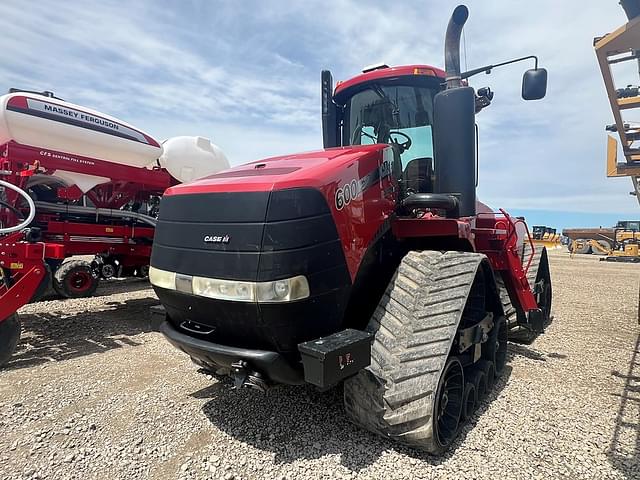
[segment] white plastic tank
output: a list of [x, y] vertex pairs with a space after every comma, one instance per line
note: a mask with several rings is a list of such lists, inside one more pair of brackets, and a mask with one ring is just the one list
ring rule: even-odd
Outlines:
[[68, 153], [135, 167], [144, 167], [154, 162], [162, 154], [162, 146], [153, 137], [131, 125], [116, 118], [88, 108], [36, 93], [19, 92], [0, 96], [0, 145], [12, 140], [20, 144]]
[[163, 152], [159, 159], [160, 165], [168, 171], [170, 175], [182, 183], [193, 181], [229, 168], [229, 162], [222, 150], [207, 138], [196, 136], [179, 136], [170, 138], [163, 142]]

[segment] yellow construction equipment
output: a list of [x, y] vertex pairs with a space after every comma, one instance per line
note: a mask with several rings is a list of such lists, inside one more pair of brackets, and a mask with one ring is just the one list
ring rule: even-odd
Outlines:
[[535, 246], [543, 246], [549, 249], [553, 248], [557, 248], [561, 246], [561, 235], [557, 232], [555, 228], [544, 226], [536, 225], [532, 227], [532, 240]]
[[[578, 228], [564, 229], [561, 234], [569, 239], [568, 248], [575, 254], [591, 254], [604, 255], [604, 251], [615, 250], [615, 245], [623, 245], [627, 243], [635, 243], [640, 242], [640, 221], [620, 220], [614, 227], [582, 228]], [[601, 248], [592, 248], [593, 243], [598, 243]]]
[[[627, 238], [622, 241], [615, 240], [613, 245], [610, 249], [603, 245], [603, 242], [593, 239], [574, 239], [569, 246], [569, 250], [571, 254], [572, 259], [576, 253], [582, 253], [588, 250], [596, 254], [605, 256], [599, 260], [615, 262], [640, 263], [639, 243], [637, 238]], [[623, 238], [630, 232], [619, 232], [617, 228], [613, 238]]]
[[[606, 130], [618, 133], [626, 162], [618, 163], [617, 159], [618, 151], [618, 145], [616, 139], [609, 135], [607, 142], [607, 177], [630, 176], [635, 191], [629, 193], [635, 196], [640, 204], [640, 149], [635, 143], [640, 141], [640, 124], [629, 121], [624, 122], [621, 111], [640, 107], [640, 88], [629, 85], [625, 88], [616, 89], [610, 65], [623, 62], [633, 61], [638, 63], [638, 71], [640, 75], [640, 0], [620, 0], [620, 4], [623, 8], [629, 21], [614, 31], [602, 37], [594, 39], [595, 52], [601, 72], [614, 118], [615, 124], [606, 127]], [[623, 239], [624, 251], [629, 247], [629, 254], [626, 258], [638, 258], [638, 241], [636, 237], [637, 227], [632, 234], [632, 239]], [[639, 292], [638, 319], [640, 325], [640, 290]], [[606, 259], [615, 259], [616, 255], [607, 255]]]
[[624, 155], [626, 161], [618, 163], [618, 141], [612, 136], [608, 134], [607, 147], [607, 167], [606, 172], [608, 177], [615, 177], [630, 176], [635, 190], [631, 194], [636, 196], [640, 204], [640, 149], [636, 143], [640, 141], [640, 123], [624, 120], [622, 111], [627, 111], [640, 108], [640, 90], [638, 86], [628, 85], [624, 88], [616, 88], [611, 67], [613, 65], [631, 61], [640, 62], [640, 2], [636, 0], [622, 0], [621, 3], [628, 17], [629, 22], [612, 32], [601, 37], [594, 38], [594, 48], [609, 100], [615, 123], [606, 127], [606, 130], [618, 134]]

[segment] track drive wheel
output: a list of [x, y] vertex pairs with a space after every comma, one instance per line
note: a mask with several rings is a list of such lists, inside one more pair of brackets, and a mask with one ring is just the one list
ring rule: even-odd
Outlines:
[[478, 270], [485, 257], [480, 254], [460, 252], [411, 251], [404, 257], [366, 329], [376, 336], [372, 345], [371, 366], [345, 381], [344, 392], [345, 410], [355, 423], [375, 433], [427, 452], [439, 454], [448, 448], [457, 433], [463, 406], [464, 372], [458, 358], [449, 354]]
[[17, 313], [14, 313], [6, 319], [0, 322], [0, 367], [1, 367], [8, 362], [15, 350], [20, 338], [21, 326]]
[[60, 295], [66, 298], [83, 298], [92, 296], [96, 291], [98, 284], [98, 279], [94, 274], [91, 264], [82, 260], [71, 260], [63, 263], [55, 272], [53, 284], [55, 291]]

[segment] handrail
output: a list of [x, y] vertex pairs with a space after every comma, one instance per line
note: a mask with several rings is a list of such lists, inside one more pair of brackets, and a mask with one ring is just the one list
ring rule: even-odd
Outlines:
[[532, 251], [528, 262], [526, 267], [524, 270], [525, 275], [527, 274], [531, 265], [536, 251], [530, 232], [526, 223], [523, 219], [518, 219], [514, 222], [511, 217], [504, 209], [500, 208], [500, 211], [505, 217], [509, 222], [513, 228], [513, 232], [508, 235], [506, 243], [511, 238], [512, 234], [517, 233], [516, 226], [518, 223], [522, 223], [524, 225], [528, 240]]

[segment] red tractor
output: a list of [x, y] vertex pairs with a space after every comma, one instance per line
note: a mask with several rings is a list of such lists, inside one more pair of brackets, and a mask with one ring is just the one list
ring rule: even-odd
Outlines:
[[[312, 384], [324, 390], [343, 382], [346, 413], [358, 424], [371, 431], [427, 452], [440, 453], [450, 445], [462, 424], [505, 368], [509, 332], [529, 341], [550, 322], [551, 286], [546, 250], [534, 250], [524, 220], [492, 210], [476, 201], [477, 168], [475, 114], [491, 102], [490, 89], [475, 90], [464, 81], [471, 75], [491, 70], [502, 63], [460, 73], [459, 38], [469, 12], [465, 6], [456, 7], [447, 29], [445, 51], [446, 72], [431, 66], [373, 67], [333, 88], [330, 72], [322, 72], [322, 119], [325, 150], [263, 160], [227, 170], [199, 181], [170, 188], [162, 198], [151, 259], [150, 279], [163, 306], [154, 309], [160, 332], [206, 370], [232, 375], [236, 385], [264, 390], [272, 384]], [[546, 71], [538, 67], [524, 73], [523, 99], [541, 99], [546, 93]]]

